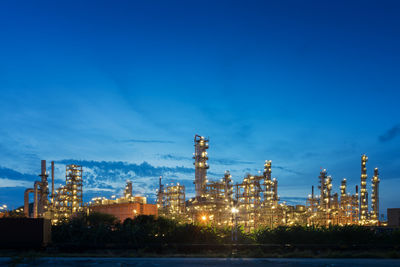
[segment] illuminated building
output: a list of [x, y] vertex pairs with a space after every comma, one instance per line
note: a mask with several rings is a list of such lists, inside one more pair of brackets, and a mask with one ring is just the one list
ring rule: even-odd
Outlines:
[[103, 197], [99, 197], [93, 198], [91, 202], [89, 202], [88, 209], [89, 213], [98, 212], [108, 214], [115, 216], [118, 220], [122, 222], [128, 218], [134, 218], [139, 215], [152, 215], [157, 216], [158, 214], [157, 205], [153, 204], [148, 204], [146, 197], [132, 195], [132, 182], [127, 181], [125, 188], [123, 197], [114, 199], [107, 199]]

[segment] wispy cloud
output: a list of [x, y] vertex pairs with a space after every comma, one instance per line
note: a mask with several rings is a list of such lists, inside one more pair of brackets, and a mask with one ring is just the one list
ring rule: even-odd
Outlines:
[[293, 170], [287, 167], [282, 166], [272, 165], [272, 168], [276, 168], [282, 170], [286, 172], [295, 174], [299, 175], [303, 175], [303, 173]]
[[[211, 164], [226, 165], [237, 165], [250, 164], [254, 164], [254, 162], [250, 161], [245, 161], [233, 159], [216, 158], [212, 157], [209, 161]], [[163, 154], [165, 155], [160, 155], [158, 156], [162, 159], [168, 160], [187, 161], [193, 161], [192, 157], [188, 157], [170, 154]]]
[[158, 143], [167, 144], [171, 144], [175, 143], [174, 141], [166, 140], [149, 139], [126, 139], [128, 140], [123, 140], [120, 142], [127, 143]]
[[158, 166], [154, 166], [145, 161], [140, 164], [123, 162], [121, 161], [99, 161], [77, 160], [70, 159], [66, 160], [55, 161], [56, 163], [65, 164], [69, 164], [73, 163], [76, 164], [81, 165], [87, 168], [95, 168], [111, 174], [118, 172], [133, 172], [137, 176], [145, 177], [148, 176], [158, 176], [163, 175], [168, 172], [177, 173], [194, 173], [194, 168], [189, 168], [181, 166], [172, 167]]
[[10, 179], [6, 178], [0, 178], [0, 187], [29, 187], [33, 186], [33, 185], [31, 181], [17, 180]]
[[170, 154], [162, 154], [164, 155], [159, 155], [160, 158], [165, 160], [169, 160], [184, 161], [189, 161], [193, 159], [190, 157], [181, 156]]
[[397, 124], [392, 127], [392, 128], [388, 130], [383, 134], [380, 137], [379, 135], [379, 140], [382, 142], [386, 142], [390, 141], [400, 135], [400, 124]]
[[18, 180], [33, 181], [39, 177], [37, 175], [29, 174], [25, 174], [9, 168], [1, 167], [0, 168], [0, 177], [1, 177], [14, 180]]
[[237, 165], [250, 164], [254, 164], [254, 162], [250, 161], [246, 161], [231, 159], [212, 158], [211, 160], [210, 158], [210, 162], [222, 165]]

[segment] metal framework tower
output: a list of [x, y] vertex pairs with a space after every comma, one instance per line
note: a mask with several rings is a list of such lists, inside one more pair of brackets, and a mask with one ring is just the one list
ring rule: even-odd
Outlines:
[[272, 188], [272, 202], [273, 200], [275, 204], [276, 202], [280, 200], [278, 194], [278, 180], [275, 178], [273, 178], [272, 183], [273, 181]]
[[345, 198], [347, 195], [347, 182], [346, 178], [342, 178], [344, 179], [341, 182], [340, 191], [341, 189], [341, 198]]
[[365, 223], [367, 219], [368, 211], [367, 181], [367, 171], [366, 164], [368, 160], [368, 158], [364, 153], [361, 158], [361, 175], [360, 196], [360, 218], [361, 224]]
[[209, 139], [203, 137], [196, 134], [194, 138], [195, 153], [193, 158], [195, 159], [194, 166], [195, 164], [195, 182], [194, 180], [195, 186], [196, 197], [199, 201], [205, 194], [205, 189], [207, 181], [207, 170], [209, 167], [207, 163], [208, 157], [207, 152]]
[[132, 196], [132, 183], [131, 181], [127, 181], [126, 184], [124, 191], [124, 198], [127, 199], [131, 198]]
[[320, 173], [319, 180], [320, 178], [320, 184], [318, 187], [320, 190], [320, 208], [323, 210], [325, 210], [326, 206], [326, 182], [327, 174], [326, 169], [323, 169]]
[[226, 171], [224, 176], [223, 179], [224, 189], [224, 193], [225, 201], [229, 208], [232, 208], [233, 206], [233, 192], [232, 177], [229, 171]]
[[378, 168], [375, 168], [374, 171], [374, 175], [372, 179], [372, 189], [371, 208], [372, 210], [371, 215], [371, 219], [375, 222], [377, 222], [379, 218], [379, 184], [380, 180], [379, 177], [379, 173]]
[[160, 210], [160, 214], [165, 216], [172, 217], [172, 219], [176, 219], [180, 216], [185, 214], [186, 207], [185, 200], [186, 202], [185, 195], [185, 186], [178, 183], [177, 184], [177, 185], [166, 186], [163, 192], [163, 198], [162, 205]]
[[74, 213], [82, 211], [83, 207], [82, 188], [82, 166], [72, 164], [66, 166], [66, 184], [57, 189], [56, 192], [54, 207], [55, 207], [54, 212], [53, 223], [56, 223], [63, 218], [68, 219]]
[[82, 189], [82, 166], [72, 164], [66, 166], [66, 185], [69, 190], [67, 194], [67, 198], [68, 204], [72, 213], [74, 213], [81, 210], [82, 206], [83, 206]]
[[273, 197], [274, 191], [273, 193], [274, 183], [271, 178], [271, 166], [272, 162], [270, 160], [266, 160], [268, 161], [265, 161], [264, 170], [265, 187], [265, 191], [264, 200], [266, 205], [272, 207], [273, 203]]
[[250, 231], [256, 228], [256, 227], [260, 222], [260, 217], [262, 205], [261, 196], [263, 190], [262, 190], [261, 186], [263, 183], [264, 176], [253, 176], [249, 174], [244, 178], [242, 183], [236, 184], [236, 193], [237, 207], [239, 211], [240, 216], [239, 221], [244, 227], [244, 231]]

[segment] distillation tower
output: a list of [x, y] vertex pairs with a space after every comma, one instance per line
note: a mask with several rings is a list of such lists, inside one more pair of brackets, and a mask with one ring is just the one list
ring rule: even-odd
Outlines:
[[195, 135], [194, 139], [195, 147], [195, 152], [193, 157], [195, 160], [194, 164], [195, 168], [195, 182], [194, 180], [195, 185], [196, 199], [200, 200], [205, 194], [205, 189], [207, 181], [207, 170], [209, 167], [207, 163], [208, 157], [207, 152], [209, 139], [199, 135]]
[[375, 223], [377, 223], [379, 220], [379, 181], [380, 183], [379, 174], [378, 168], [375, 168], [374, 171], [374, 175], [372, 179], [372, 190], [371, 207], [372, 211], [371, 212], [371, 220]]
[[360, 198], [360, 220], [362, 225], [366, 222], [368, 214], [368, 202], [367, 181], [367, 171], [366, 164], [368, 160], [368, 158], [364, 153], [361, 158], [361, 177]]

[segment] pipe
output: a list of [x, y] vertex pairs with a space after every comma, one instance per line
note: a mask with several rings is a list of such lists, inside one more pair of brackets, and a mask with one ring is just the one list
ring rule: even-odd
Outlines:
[[38, 190], [39, 182], [36, 181], [34, 184], [34, 201], [33, 214], [33, 218], [37, 218], [38, 216]]
[[33, 193], [34, 191], [34, 189], [30, 188], [28, 189], [26, 189], [24, 193], [24, 211], [25, 217], [29, 217], [29, 193]]

